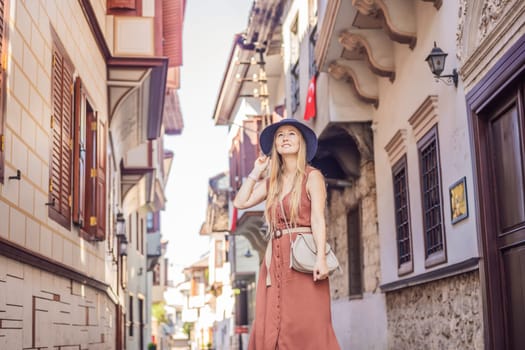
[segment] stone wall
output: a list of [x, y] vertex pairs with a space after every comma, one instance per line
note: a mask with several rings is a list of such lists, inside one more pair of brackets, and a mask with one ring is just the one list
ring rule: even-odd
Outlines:
[[422, 349], [483, 349], [483, 319], [480, 286], [479, 273], [476, 271], [392, 292], [386, 293], [388, 328], [388, 348], [393, 350]]
[[349, 297], [348, 259], [347, 213], [361, 204], [360, 220], [361, 228], [361, 244], [363, 284], [363, 292], [374, 292], [378, 289], [380, 277], [380, 265], [379, 242], [377, 223], [377, 213], [374, 170], [374, 163], [370, 161], [361, 163], [361, 177], [350, 187], [329, 189], [328, 197], [327, 216], [327, 239], [331, 244], [337, 256], [343, 271], [334, 273], [331, 278], [331, 292], [334, 299]]
[[115, 324], [116, 320], [114, 303], [103, 293], [69, 279], [63, 278], [4, 257], [0, 255], [0, 349], [25, 349], [29, 350], [46, 349], [61, 349], [65, 350], [76, 349], [105, 350], [115, 349], [116, 333]]

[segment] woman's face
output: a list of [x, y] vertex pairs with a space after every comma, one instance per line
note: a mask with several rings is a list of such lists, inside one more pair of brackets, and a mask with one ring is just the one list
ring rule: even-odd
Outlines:
[[300, 144], [300, 139], [302, 136], [299, 130], [293, 126], [289, 125], [283, 125], [277, 129], [275, 136], [275, 146], [278, 153], [282, 155], [293, 154], [297, 154], [299, 150]]

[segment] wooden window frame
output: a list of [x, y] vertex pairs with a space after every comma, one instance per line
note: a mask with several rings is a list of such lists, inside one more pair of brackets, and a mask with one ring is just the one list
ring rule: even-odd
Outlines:
[[[443, 195], [442, 190], [440, 153], [438, 132], [437, 125], [434, 125], [417, 143], [418, 150], [421, 198], [422, 216], [425, 256], [425, 267], [428, 268], [442, 263], [446, 263], [447, 260], [446, 245], [445, 224], [443, 212]], [[428, 196], [430, 187], [427, 187], [425, 181], [423, 152], [434, 143], [435, 161], [434, 165], [435, 171], [435, 182], [433, 185], [439, 201], [439, 208], [431, 208], [427, 210], [425, 203], [433, 199]], [[431, 224], [429, 215], [433, 214], [433, 219], [439, 219], [439, 236], [432, 238], [440, 241], [436, 243], [441, 245], [441, 249], [429, 253], [429, 245], [433, 243], [429, 238], [431, 227], [429, 227]]]
[[86, 188], [85, 184], [86, 178], [86, 154], [87, 132], [86, 134], [87, 123], [85, 116], [87, 106], [86, 105], [87, 102], [83, 92], [81, 78], [76, 77], [74, 87], [74, 111], [73, 134], [74, 143], [73, 146], [73, 203], [72, 214], [73, 222], [83, 227], [85, 222], [86, 198]]
[[74, 223], [80, 226], [82, 236], [86, 239], [92, 241], [101, 241], [106, 239], [107, 222], [107, 199], [106, 170], [108, 162], [106, 144], [106, 125], [100, 118], [90, 98], [82, 84], [80, 77], [76, 77], [74, 88], [73, 148], [73, 170], [72, 219]]
[[9, 13], [9, 1], [5, 0], [2, 8], [0, 8], [0, 16], [1, 14], [0, 23], [0, 35], [1, 33], [0, 48], [0, 183], [4, 184], [5, 168], [5, 142], [6, 144], [5, 135], [5, 111], [6, 107], [4, 102], [6, 97], [6, 74], [7, 52], [6, 48], [8, 43], [8, 26], [4, 24], [7, 16], [5, 15]]
[[[401, 276], [413, 272], [413, 257], [412, 236], [410, 204], [408, 173], [407, 158], [405, 154], [396, 162], [392, 168], [395, 221], [398, 275]], [[407, 240], [408, 250], [408, 260], [404, 261], [401, 255], [401, 246], [404, 240]], [[399, 187], [397, 183], [397, 179], [401, 172], [404, 172], [404, 178], [402, 192], [398, 192]], [[401, 222], [400, 215], [406, 217], [405, 221]], [[406, 203], [402, 206], [400, 202]], [[397, 199], [402, 196], [404, 198]], [[404, 232], [406, 228], [406, 235]]]

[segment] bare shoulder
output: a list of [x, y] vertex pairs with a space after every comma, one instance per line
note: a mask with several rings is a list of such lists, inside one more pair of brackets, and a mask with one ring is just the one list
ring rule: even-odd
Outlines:
[[310, 200], [312, 196], [318, 197], [315, 195], [325, 193], [325, 180], [323, 174], [317, 169], [312, 167], [309, 171], [306, 185], [307, 193]]
[[319, 183], [319, 182], [324, 184], [324, 177], [320, 170], [319, 170], [315, 168], [311, 167], [308, 174], [308, 182], [311, 183]]

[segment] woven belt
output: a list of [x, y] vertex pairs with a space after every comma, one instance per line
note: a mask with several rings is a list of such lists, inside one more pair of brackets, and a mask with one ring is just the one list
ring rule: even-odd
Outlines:
[[296, 228], [284, 229], [278, 229], [273, 231], [272, 234], [272, 238], [279, 238], [283, 235], [289, 234], [292, 233], [310, 233], [312, 232], [311, 227], [294, 227]]
[[[312, 233], [311, 227], [294, 227], [294, 228], [274, 230], [271, 235], [272, 239], [275, 238], [279, 238], [285, 235], [293, 233]], [[268, 243], [267, 248], [265, 254], [265, 263], [267, 268], [266, 285], [267, 287], [271, 285], [270, 269], [272, 254], [272, 240], [270, 239]]]

